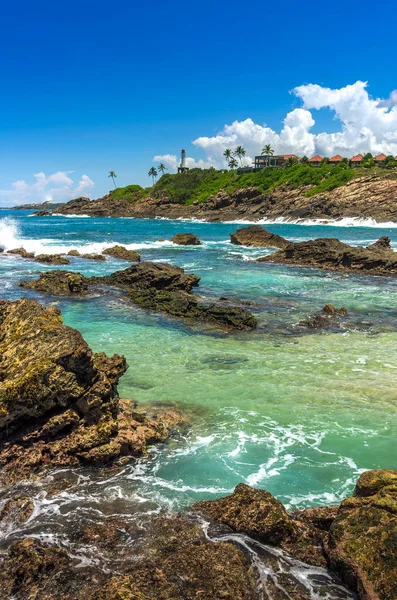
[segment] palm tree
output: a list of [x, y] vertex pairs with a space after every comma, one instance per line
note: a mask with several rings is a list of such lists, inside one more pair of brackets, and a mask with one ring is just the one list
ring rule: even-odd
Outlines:
[[229, 164], [232, 157], [232, 153], [231, 149], [227, 148], [224, 152], [223, 155], [225, 158], [228, 165], [230, 166], [230, 164]]
[[160, 163], [157, 168], [157, 170], [163, 174], [164, 174], [164, 171], [168, 170], [164, 163]]
[[270, 156], [272, 156], [274, 155], [274, 151], [270, 144], [266, 144], [262, 150], [261, 153], [261, 155], [266, 155], [267, 157], [268, 167], [270, 163]]
[[240, 161], [240, 165], [242, 166], [242, 159], [246, 154], [246, 150], [241, 146], [237, 146], [233, 154], [236, 156], [238, 156]]
[[109, 173], [108, 177], [111, 177], [115, 188], [116, 190], [115, 178], [117, 178], [117, 176], [115, 172], [111, 170]]
[[229, 161], [228, 165], [230, 169], [234, 169], [238, 167], [238, 163], [236, 159], [233, 157], [231, 157]]
[[148, 173], [148, 176], [151, 177], [152, 177], [153, 184], [154, 186], [155, 178], [156, 178], [158, 174], [156, 168], [152, 166]]

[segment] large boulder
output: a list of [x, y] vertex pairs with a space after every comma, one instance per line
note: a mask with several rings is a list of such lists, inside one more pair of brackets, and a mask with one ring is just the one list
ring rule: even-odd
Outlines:
[[77, 330], [64, 326], [59, 309], [52, 307], [44, 307], [33, 300], [24, 299], [16, 302], [0, 301], [0, 479], [5, 482], [27, 477], [33, 477], [45, 467], [84, 464], [104, 464], [124, 454], [140, 455], [145, 452], [146, 443], [165, 438], [178, 419], [175, 413], [167, 413], [164, 420], [160, 413], [151, 419], [142, 414], [138, 419], [125, 404], [120, 407], [117, 389], [118, 380], [127, 368], [125, 358], [116, 354], [111, 359], [102, 353], [94, 354]]
[[392, 250], [383, 238], [368, 248], [351, 246], [333, 238], [321, 238], [318, 239], [295, 243], [291, 242], [283, 249], [269, 255], [259, 258], [257, 262], [273, 262], [339, 270], [345, 271], [371, 273], [378, 275], [392, 275], [397, 274], [397, 253]]
[[11, 249], [7, 251], [8, 254], [12, 254], [19, 255], [24, 258], [34, 258], [35, 254], [34, 252], [29, 252], [27, 251], [23, 248], [17, 248], [15, 249]]
[[175, 244], [178, 245], [185, 245], [183, 246], [190, 245], [201, 245], [200, 239], [195, 234], [191, 233], [181, 233], [174, 235], [171, 241]]
[[363, 473], [358, 480], [353, 496], [343, 501], [331, 525], [325, 544], [326, 555], [330, 566], [355, 591], [361, 600], [392, 600], [397, 598], [397, 471], [376, 470]]
[[88, 291], [87, 279], [79, 273], [70, 272], [63, 270], [56, 270], [54, 271], [40, 273], [38, 280], [25, 280], [20, 282], [20, 287], [28, 289], [32, 289], [36, 291], [48, 293], [55, 295], [67, 296], [72, 295], [86, 295]]
[[61, 265], [68, 264], [71, 262], [66, 257], [62, 256], [59, 254], [39, 254], [41, 255], [36, 255], [34, 259], [37, 262], [39, 262], [47, 264], [54, 264]]
[[134, 289], [138, 289], [142, 290], [147, 289], [165, 290], [169, 291], [180, 290], [190, 292], [192, 288], [198, 286], [200, 279], [196, 274], [187, 274], [179, 267], [165, 263], [141, 262], [124, 270], [117, 271], [110, 275], [98, 278], [90, 278], [90, 282], [98, 282], [116, 286], [127, 291]]
[[106, 248], [103, 252], [103, 254], [111, 256], [119, 259], [126, 260], [130, 262], [138, 262], [142, 259], [139, 254], [133, 250], [129, 250], [123, 246], [119, 245], [116, 245], [109, 248]]
[[230, 234], [232, 244], [241, 245], [250, 247], [277, 248], [285, 248], [289, 242], [281, 236], [270, 232], [260, 225], [254, 225], [239, 229], [235, 232]]

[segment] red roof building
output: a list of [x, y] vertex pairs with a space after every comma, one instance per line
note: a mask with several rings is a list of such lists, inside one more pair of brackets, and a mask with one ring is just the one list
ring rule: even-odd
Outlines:
[[323, 159], [323, 157], [319, 155], [317, 155], [310, 158], [308, 162], [321, 162]]
[[374, 158], [374, 160], [379, 162], [383, 161], [388, 157], [384, 154], [382, 153], [378, 155]]
[[358, 154], [354, 156], [349, 160], [354, 163], [360, 163], [362, 162], [364, 157], [363, 156], [362, 154]]
[[282, 157], [284, 160], [288, 160], [290, 158], [294, 158], [298, 160], [302, 159], [301, 158], [300, 156], [293, 154], [284, 154], [286, 155], [282, 155]]
[[343, 157], [340, 155], [336, 155], [332, 157], [329, 160], [330, 163], [341, 163], [343, 161]]

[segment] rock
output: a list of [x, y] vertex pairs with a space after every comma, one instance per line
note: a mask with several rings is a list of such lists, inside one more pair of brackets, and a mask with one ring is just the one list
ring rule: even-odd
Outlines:
[[20, 286], [21, 287], [41, 292], [49, 293], [53, 295], [69, 296], [70, 295], [86, 295], [88, 292], [88, 287], [86, 278], [79, 273], [70, 272], [62, 270], [57, 270], [48, 272], [41, 273], [38, 280], [21, 281]]
[[0, 479], [5, 483], [24, 478], [34, 477], [46, 467], [86, 464], [105, 464], [125, 454], [141, 455], [146, 452], [146, 445], [154, 441], [165, 439], [180, 417], [175, 411], [158, 411], [155, 416], [137, 420], [128, 415], [128, 406], [123, 402], [120, 408], [117, 390], [118, 380], [127, 368], [125, 358], [115, 354], [111, 359], [102, 353], [93, 354], [79, 332], [63, 325], [59, 309], [52, 307], [44, 307], [32, 300], [25, 299], [15, 302], [0, 301]]
[[80, 252], [76, 249], [74, 249], [70, 250], [67, 254], [69, 256], [79, 257], [81, 256]]
[[35, 256], [34, 261], [49, 264], [57, 264], [59, 265], [68, 264], [71, 262], [67, 258], [58, 254], [41, 254]]
[[391, 250], [391, 239], [387, 236], [382, 236], [379, 240], [372, 244], [368, 246], [367, 245], [367, 249], [384, 250]]
[[106, 257], [101, 254], [97, 254], [88, 253], [84, 254], [81, 254], [80, 257], [84, 259], [90, 260], [101, 261], [106, 261]]
[[259, 225], [254, 225], [239, 229], [235, 232], [230, 234], [232, 244], [248, 246], [249, 247], [259, 247], [270, 248], [274, 247], [279, 248], [285, 248], [289, 242], [284, 238], [276, 234], [274, 234], [268, 231], [263, 227]]
[[322, 238], [296, 243], [291, 242], [285, 248], [270, 255], [259, 258], [257, 262], [272, 262], [298, 265], [362, 273], [368, 273], [378, 275], [392, 275], [397, 274], [397, 254], [389, 248], [382, 242], [378, 247], [376, 244], [369, 248], [351, 246], [333, 238]]
[[0, 513], [0, 523], [2, 527], [7, 526], [11, 528], [21, 524], [27, 520], [32, 515], [34, 508], [34, 504], [29, 497], [16, 496], [7, 500]]
[[397, 598], [397, 471], [384, 471], [378, 470], [363, 473], [357, 483], [353, 497], [343, 501], [331, 526], [325, 542], [325, 550], [330, 567], [364, 600], [391, 600]]
[[129, 250], [123, 246], [119, 245], [116, 245], [111, 247], [104, 250], [103, 254], [111, 256], [119, 259], [126, 260], [130, 262], [139, 262], [141, 259], [140, 255], [136, 252], [132, 250]]
[[314, 507], [301, 510], [295, 510], [290, 513], [290, 517], [298, 521], [307, 523], [320, 530], [328, 532], [337, 515], [340, 506], [321, 506], [319, 507]]
[[10, 254], [14, 254], [19, 255], [24, 258], [34, 258], [35, 254], [34, 252], [28, 252], [23, 248], [16, 248], [18, 249], [13, 249], [6, 251]]
[[289, 516], [282, 503], [265, 490], [254, 489], [244, 484], [239, 484], [235, 489], [232, 495], [212, 501], [202, 501], [193, 505], [192, 509], [205, 515], [230, 527], [235, 531], [242, 533], [268, 544], [279, 547], [301, 560], [310, 564], [325, 566], [326, 562], [322, 552], [321, 545], [323, 534], [309, 524], [294, 520]]
[[192, 233], [179, 233], [174, 236], [171, 240], [174, 244], [181, 245], [201, 245], [200, 239], [194, 234]]
[[309, 328], [314, 329], [319, 329], [329, 327], [334, 327], [340, 324], [340, 319], [348, 316], [347, 308], [343, 307], [339, 309], [335, 308], [332, 304], [326, 304], [321, 311], [309, 316], [307, 320], [304, 320], [299, 323], [299, 325], [303, 325]]
[[39, 217], [48, 216], [52, 216], [52, 213], [50, 211], [46, 210], [40, 210], [42, 211], [37, 211], [33, 213], [33, 216]]
[[198, 285], [201, 278], [193, 274], [185, 274], [184, 270], [176, 266], [172, 266], [167, 263], [142, 262], [126, 269], [118, 271], [108, 276], [97, 278], [90, 278], [90, 282], [98, 282], [116, 286], [127, 291], [152, 289], [172, 291], [179, 290], [189, 292]]

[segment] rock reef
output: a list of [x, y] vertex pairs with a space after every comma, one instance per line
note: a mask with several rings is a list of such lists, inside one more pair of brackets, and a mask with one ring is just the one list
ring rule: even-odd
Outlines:
[[322, 238], [301, 242], [291, 242], [283, 249], [271, 254], [257, 259], [258, 262], [272, 262], [305, 266], [327, 269], [378, 275], [397, 275], [397, 253], [390, 248], [390, 238], [384, 237], [377, 242], [367, 247], [351, 246], [333, 238]]
[[195, 234], [191, 233], [181, 233], [174, 235], [171, 241], [175, 244], [187, 246], [189, 245], [198, 246], [196, 245], [201, 245], [200, 239]]
[[103, 253], [104, 255], [108, 255], [119, 259], [126, 260], [130, 262], [138, 262], [142, 259], [139, 254], [133, 250], [129, 250], [123, 246], [119, 245], [116, 245], [111, 247], [104, 250]]
[[290, 243], [284, 238], [276, 234], [270, 232], [260, 225], [254, 225], [239, 229], [235, 232], [230, 234], [232, 244], [241, 245], [251, 247], [276, 248], [284, 248]]

